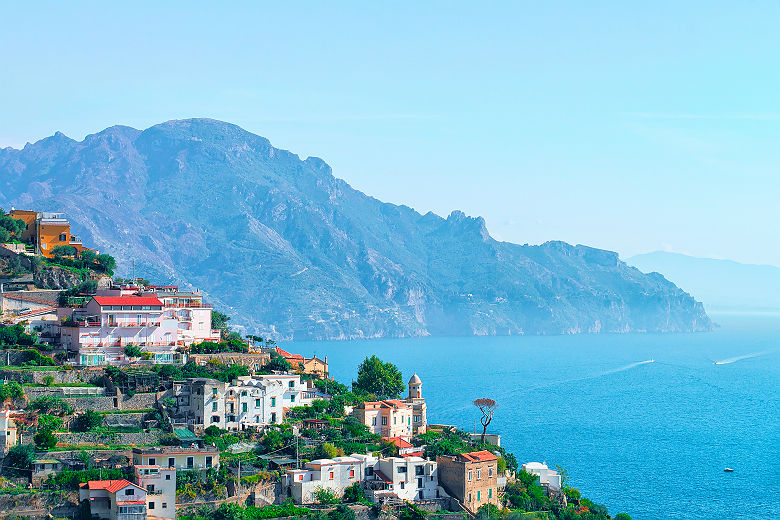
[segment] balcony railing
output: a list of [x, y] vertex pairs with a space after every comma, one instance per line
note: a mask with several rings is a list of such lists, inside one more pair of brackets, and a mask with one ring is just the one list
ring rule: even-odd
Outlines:
[[213, 304], [208, 303], [196, 302], [191, 302], [187, 303], [165, 303], [164, 306], [166, 308], [213, 308]]

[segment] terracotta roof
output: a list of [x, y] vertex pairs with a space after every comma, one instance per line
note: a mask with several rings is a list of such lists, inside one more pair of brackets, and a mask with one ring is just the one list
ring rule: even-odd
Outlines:
[[119, 480], [113, 480], [91, 481], [80, 485], [80, 487], [95, 490], [104, 489], [110, 492], [114, 493], [128, 486], [133, 486], [142, 489], [144, 489], [124, 479]]
[[423, 451], [420, 451], [416, 452], [411, 452], [405, 453], [401, 456], [404, 457], [423, 457], [424, 453]]
[[475, 452], [461, 454], [461, 456], [471, 462], [484, 462], [497, 460], [497, 456], [490, 452], [485, 450]]
[[94, 299], [99, 305], [148, 305], [163, 306], [162, 302], [157, 297], [145, 296], [95, 296]]
[[413, 447], [413, 444], [404, 439], [400, 437], [385, 437], [382, 439], [390, 442], [400, 449]]

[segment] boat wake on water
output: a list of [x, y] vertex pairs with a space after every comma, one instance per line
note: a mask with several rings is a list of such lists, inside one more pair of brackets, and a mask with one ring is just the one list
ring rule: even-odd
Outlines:
[[715, 365], [725, 365], [733, 363], [741, 360], [748, 359], [761, 356], [770, 352], [768, 351], [764, 351], [760, 352], [757, 352], [729, 358], [714, 362]]
[[600, 376], [613, 374], [634, 368], [643, 365], [653, 363], [656, 361], [653, 358], [648, 360], [633, 363], [611, 370], [601, 373]]

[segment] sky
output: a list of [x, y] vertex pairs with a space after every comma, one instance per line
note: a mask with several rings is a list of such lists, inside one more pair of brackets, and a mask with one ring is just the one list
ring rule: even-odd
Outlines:
[[77, 140], [117, 123], [143, 129], [172, 118], [209, 117], [235, 123], [302, 157], [319, 156], [331, 165], [335, 175], [376, 198], [445, 216], [455, 209], [484, 218], [494, 238], [523, 244], [559, 240], [618, 251], [623, 258], [657, 249], [780, 267], [780, 89], [780, 41], [777, 37], [779, 2], [400, 2], [385, 2], [153, 2], [3, 2], [0, 11], [0, 146], [19, 147], [60, 131]]

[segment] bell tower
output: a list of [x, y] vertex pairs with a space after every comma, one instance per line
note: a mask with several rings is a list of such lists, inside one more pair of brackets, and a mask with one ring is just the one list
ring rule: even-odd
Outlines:
[[422, 384], [419, 376], [415, 373], [410, 379], [408, 383], [409, 391], [409, 399], [421, 399], [422, 397], [421, 392]]

